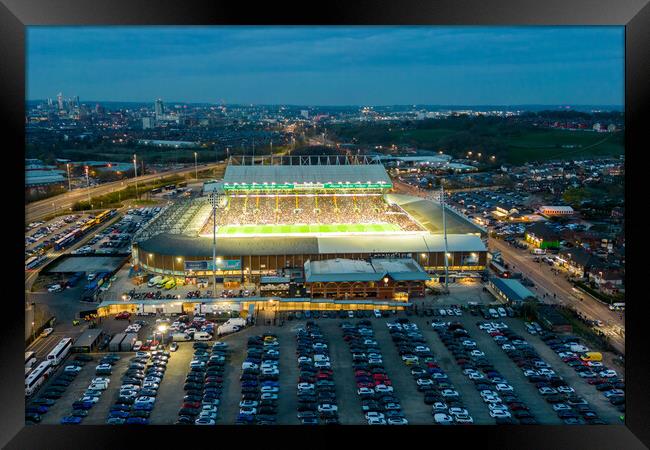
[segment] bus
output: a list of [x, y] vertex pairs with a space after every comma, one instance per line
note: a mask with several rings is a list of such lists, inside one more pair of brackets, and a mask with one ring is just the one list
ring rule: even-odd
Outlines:
[[25, 261], [25, 269], [27, 270], [31, 270], [36, 268], [43, 264], [47, 259], [47, 257], [45, 256], [34, 256]]
[[31, 368], [33, 367], [37, 360], [35, 354], [35, 352], [31, 351], [27, 351], [29, 352], [25, 352], [25, 367], [26, 369]]
[[47, 356], [47, 360], [50, 361], [53, 366], [57, 366], [69, 353], [72, 346], [72, 338], [63, 338], [54, 348]]
[[493, 260], [492, 260], [489, 265], [492, 270], [496, 273], [498, 277], [505, 278], [510, 278], [511, 274], [510, 273], [505, 267], [498, 263]]
[[609, 307], [610, 310], [617, 311], [624, 311], [625, 309], [625, 303], [623, 302], [619, 302], [617, 303], [612, 303]]
[[25, 396], [29, 396], [33, 394], [44, 381], [48, 379], [53, 369], [51, 361], [47, 360], [42, 362], [26, 376], [25, 383]]

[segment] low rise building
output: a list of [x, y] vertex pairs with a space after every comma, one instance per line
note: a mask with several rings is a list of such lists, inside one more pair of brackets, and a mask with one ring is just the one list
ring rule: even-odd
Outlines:
[[570, 216], [574, 214], [574, 209], [570, 206], [540, 206], [540, 213], [546, 216]]
[[560, 248], [560, 239], [559, 234], [551, 229], [543, 223], [537, 222], [528, 228], [525, 233], [525, 240], [535, 247], [544, 249], [551, 248]]
[[493, 277], [488, 282], [488, 287], [495, 296], [505, 302], [510, 303], [515, 303], [519, 304], [527, 300], [535, 300], [536, 298], [535, 294], [522, 285], [518, 280], [513, 279]]
[[391, 299], [407, 301], [409, 297], [424, 296], [425, 282], [431, 278], [418, 263], [411, 258], [374, 258], [367, 260], [337, 259], [314, 261], [308, 261], [304, 264], [305, 276], [305, 283], [310, 294], [311, 298], [330, 298], [345, 299], [364, 298]]

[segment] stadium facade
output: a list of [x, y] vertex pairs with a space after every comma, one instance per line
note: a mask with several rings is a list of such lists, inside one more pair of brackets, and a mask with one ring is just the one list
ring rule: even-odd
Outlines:
[[281, 276], [291, 271], [304, 271], [305, 264], [336, 259], [369, 261], [374, 258], [412, 258], [427, 274], [444, 273], [446, 256], [450, 274], [483, 271], [486, 266], [485, 230], [446, 207], [447, 241], [445, 245], [442, 221], [442, 206], [434, 200], [392, 193], [393, 184], [384, 167], [377, 159], [353, 160], [348, 158], [314, 164], [311, 158], [292, 157], [275, 161], [229, 163], [222, 181], [205, 183], [201, 196], [176, 202], [166, 208], [135, 236], [133, 247], [133, 263], [148, 272], [190, 279], [216, 276], [217, 281], [232, 285], [243, 282], [258, 282], [260, 277]]

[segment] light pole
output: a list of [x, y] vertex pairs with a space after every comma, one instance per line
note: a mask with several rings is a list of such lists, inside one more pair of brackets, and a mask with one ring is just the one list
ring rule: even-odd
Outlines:
[[90, 205], [90, 194], [89, 175], [89, 169], [87, 164], [85, 167], [85, 174], [87, 182], [87, 192], [88, 202]]
[[136, 201], [139, 197], [138, 192], [137, 173], [137, 156], [135, 153], [133, 156], [134, 171], [134, 175], [136, 192]]
[[212, 244], [213, 250], [213, 290], [214, 290], [213, 294], [216, 299], [216, 265], [217, 261], [216, 254], [216, 196], [214, 190], [211, 195], [212, 206], [213, 222], [213, 246]]
[[198, 179], [198, 174], [197, 157], [197, 152], [194, 152], [195, 162], [195, 179], [199, 180]]
[[68, 180], [68, 186], [70, 192], [71, 190], [71, 185], [70, 168], [70, 164], [68, 163], [66, 163], [67, 174]]

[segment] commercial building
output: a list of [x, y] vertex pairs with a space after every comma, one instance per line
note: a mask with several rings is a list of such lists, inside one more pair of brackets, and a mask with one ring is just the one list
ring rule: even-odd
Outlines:
[[499, 299], [508, 303], [521, 303], [527, 300], [535, 300], [536, 298], [535, 294], [522, 285], [518, 280], [513, 279], [493, 277], [489, 279], [488, 286], [492, 293]]
[[597, 266], [600, 262], [598, 258], [581, 247], [577, 247], [573, 248], [560, 250], [557, 259], [563, 267], [567, 268], [572, 274], [581, 278], [586, 277], [589, 270], [593, 267]]
[[540, 206], [540, 213], [546, 216], [569, 216], [574, 214], [574, 209], [570, 206]]
[[369, 298], [403, 300], [407, 300], [412, 297], [419, 297], [424, 296], [425, 282], [431, 278], [418, 263], [411, 258], [391, 259], [381, 258], [373, 258], [368, 261], [364, 260], [339, 259], [315, 261], [307, 261], [304, 266], [305, 283], [312, 298], [334, 298], [338, 299]]
[[95, 351], [102, 339], [103, 335], [102, 329], [94, 328], [96, 329], [87, 329], [76, 339], [71, 348], [72, 352], [82, 353], [86, 353]]
[[529, 226], [525, 233], [526, 241], [530, 243], [534, 246], [541, 249], [556, 248], [560, 248], [560, 238], [559, 234], [551, 229], [543, 223], [538, 222], [530, 226]]
[[556, 309], [549, 305], [539, 305], [537, 309], [537, 318], [541, 325], [554, 332], [563, 333], [572, 333], [573, 329], [572, 326], [563, 315], [559, 313]]

